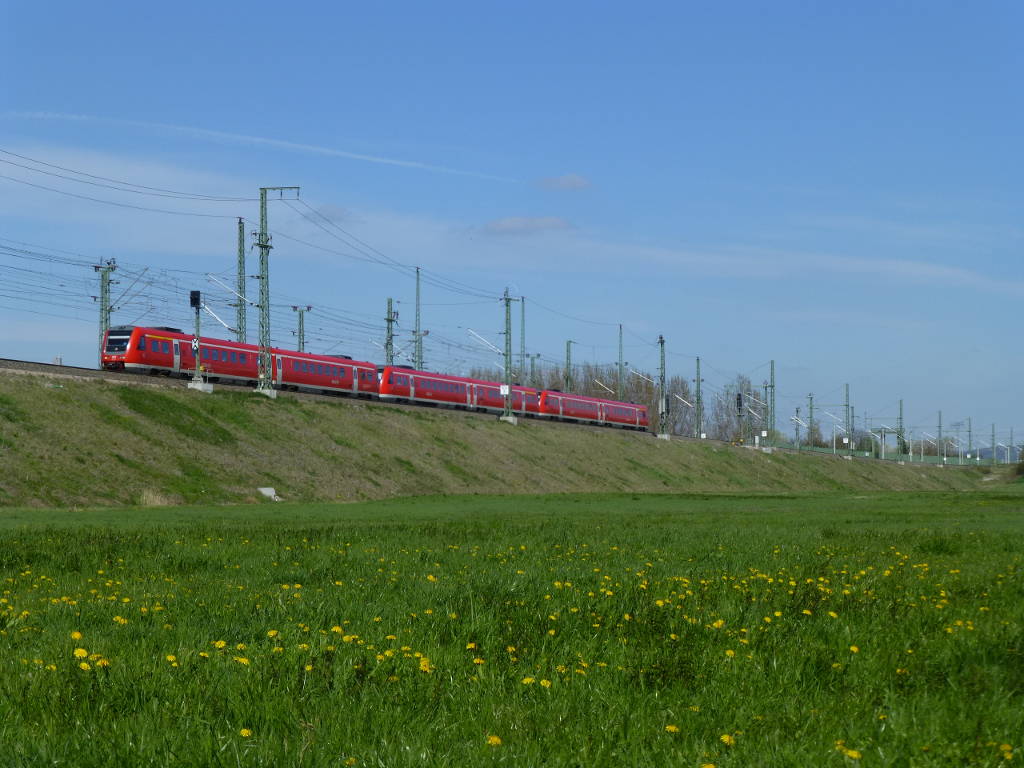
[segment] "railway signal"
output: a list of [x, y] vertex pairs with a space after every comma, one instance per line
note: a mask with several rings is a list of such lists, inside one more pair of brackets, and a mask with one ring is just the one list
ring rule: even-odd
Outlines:
[[[203, 306], [200, 290], [191, 290], [190, 295], [190, 306], [194, 311], [194, 335], [191, 342], [194, 372], [192, 378], [187, 385], [188, 389], [209, 393], [213, 391], [213, 386], [203, 381], [201, 373], [201, 347], [200, 343], [201, 333], [201, 323], [200, 316]], [[178, 342], [174, 342], [176, 351]]]

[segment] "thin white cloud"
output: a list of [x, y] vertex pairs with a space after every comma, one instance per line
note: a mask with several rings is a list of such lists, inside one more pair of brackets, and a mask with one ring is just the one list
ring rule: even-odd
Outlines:
[[566, 230], [571, 228], [570, 223], [561, 217], [505, 217], [488, 222], [481, 228], [485, 233], [495, 235], [516, 235], [533, 234], [548, 231]]
[[567, 174], [555, 177], [548, 177], [540, 179], [538, 183], [542, 188], [557, 190], [579, 190], [591, 186], [590, 180], [578, 174], [572, 173]]
[[30, 112], [8, 111], [3, 116], [10, 119], [91, 122], [173, 132], [194, 138], [265, 147], [286, 151], [320, 155], [394, 166], [496, 181], [511, 182], [516, 180], [505, 177], [473, 171], [462, 170], [418, 161], [399, 159], [353, 152], [322, 146], [194, 127], [163, 123], [44, 111]]

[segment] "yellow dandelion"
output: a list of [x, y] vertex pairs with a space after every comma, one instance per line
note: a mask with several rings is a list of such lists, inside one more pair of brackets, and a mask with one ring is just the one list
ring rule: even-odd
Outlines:
[[722, 743], [729, 747], [734, 746], [735, 742], [735, 738], [730, 734], [722, 734], [719, 738]]
[[226, 641], [222, 640], [218, 640], [213, 642], [214, 647], [217, 649], [224, 649], [227, 645]]
[[251, 737], [253, 733], [251, 729], [245, 728], [241, 728], [239, 733], [243, 738], [247, 738]]
[[343, 761], [343, 765], [351, 767], [357, 765], [357, 758], [353, 757], [350, 757]]
[[236, 656], [232, 658], [238, 663], [246, 666], [250, 664], [250, 660], [245, 657]]
[[711, 626], [716, 629], [720, 629], [725, 623], [724, 619], [719, 619], [714, 622], [713, 622]]
[[75, 648], [72, 655], [76, 658], [84, 659], [89, 655], [87, 650], [83, 648]]
[[488, 735], [487, 740], [487, 745], [494, 747], [502, 745], [502, 740], [499, 736], [495, 735]]
[[838, 614], [834, 611], [829, 611], [828, 613], [829, 617], [833, 618], [834, 619], [838, 618]]
[[485, 664], [485, 660], [481, 658], [477, 657], [473, 659], [473, 663], [476, 665], [481, 665]]
[[89, 671], [91, 668], [90, 664], [84, 661], [79, 664], [79, 668], [84, 671]]
[[476, 649], [478, 645], [474, 642], [468, 642], [465, 647], [467, 650]]
[[536, 682], [535, 678], [533, 677], [524, 677], [521, 682], [525, 685], [530, 685]]
[[731, 658], [735, 657], [735, 651], [731, 649], [727, 649], [725, 652], [726, 656], [731, 659]]
[[552, 686], [552, 682], [550, 680], [546, 679], [541, 679], [540, 681], [540, 685], [545, 688], [549, 688]]
[[700, 768], [716, 768], [716, 765], [713, 763], [702, 763]]
[[168, 655], [165, 657], [167, 661], [172, 663], [176, 661], [177, 661], [177, 659], [175, 655]]
[[677, 733], [681, 730], [677, 725], [671, 724], [665, 725], [665, 731], [669, 733]]
[[75, 630], [70, 633], [70, 638], [74, 640], [78, 640], [82, 639], [83, 635], [80, 631]]
[[267, 632], [267, 637], [272, 638], [276, 637], [279, 633], [278, 630], [276, 630], [272, 629]]
[[308, 672], [313, 670], [313, 665], [307, 664], [304, 669]]
[[859, 653], [859, 647], [855, 645], [851, 645], [849, 649], [853, 654]]

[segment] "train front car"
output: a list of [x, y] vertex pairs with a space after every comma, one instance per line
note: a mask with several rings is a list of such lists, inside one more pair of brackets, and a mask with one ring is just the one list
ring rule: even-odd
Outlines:
[[103, 370], [124, 370], [126, 360], [131, 356], [130, 349], [132, 336], [135, 330], [135, 326], [115, 326], [108, 329], [103, 342], [101, 359]]
[[176, 357], [180, 362], [180, 356], [174, 351], [180, 349], [180, 343], [186, 343], [191, 337], [184, 335], [180, 329], [167, 327], [115, 326], [109, 329], [104, 340], [102, 356], [102, 367], [107, 370], [120, 370], [139, 373], [153, 373], [173, 370]]

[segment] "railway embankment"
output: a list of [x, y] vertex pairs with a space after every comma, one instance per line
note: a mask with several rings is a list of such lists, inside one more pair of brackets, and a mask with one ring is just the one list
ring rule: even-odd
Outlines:
[[993, 485], [985, 469], [908, 465], [784, 453], [771, 454], [714, 443], [657, 440], [646, 434], [523, 419], [517, 426], [500, 423], [492, 416], [439, 409], [391, 406], [369, 401], [283, 394], [275, 401], [227, 386], [208, 396], [149, 378], [126, 382], [0, 370], [0, 506], [75, 506], [242, 502], [261, 498], [256, 488], [272, 486], [283, 499], [348, 501], [428, 494], [600, 492], [775, 492], [885, 490], [969, 490]]

